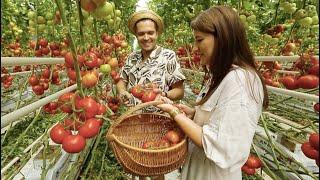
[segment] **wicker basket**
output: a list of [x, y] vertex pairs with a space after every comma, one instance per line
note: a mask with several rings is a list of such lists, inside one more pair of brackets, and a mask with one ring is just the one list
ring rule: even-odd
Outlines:
[[116, 122], [112, 124], [107, 133], [107, 139], [116, 157], [126, 172], [136, 175], [143, 176], [152, 176], [165, 174], [179, 168], [184, 163], [187, 153], [187, 140], [185, 135], [179, 143], [174, 146], [168, 148], [155, 150], [149, 149], [142, 149], [141, 147], [144, 142], [148, 141], [161, 139], [167, 131], [179, 127], [172, 118], [163, 114], [148, 113], [136, 114], [131, 114], [136, 111], [147, 106], [159, 104], [159, 102], [154, 101], [137, 105], [118, 118]]

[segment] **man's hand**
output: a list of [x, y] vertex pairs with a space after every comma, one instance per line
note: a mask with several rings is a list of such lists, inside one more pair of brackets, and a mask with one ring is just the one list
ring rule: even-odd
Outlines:
[[131, 95], [128, 91], [122, 90], [124, 91], [119, 92], [119, 96], [120, 98], [125, 104], [129, 102], [129, 100], [133, 98], [132, 93]]

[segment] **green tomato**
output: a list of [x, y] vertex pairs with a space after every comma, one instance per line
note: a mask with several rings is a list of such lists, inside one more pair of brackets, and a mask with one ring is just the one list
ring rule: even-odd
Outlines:
[[29, 19], [30, 20], [35, 18], [36, 17], [36, 13], [33, 11], [29, 11], [27, 15]]
[[254, 15], [249, 15], [251, 16], [247, 17], [247, 21], [253, 23], [256, 21], [256, 16]]
[[46, 25], [44, 24], [39, 24], [38, 26], [38, 30], [39, 32], [43, 32], [46, 28]]
[[313, 16], [312, 19], [312, 23], [313, 25], [317, 25], [319, 22], [318, 16]]
[[304, 18], [306, 15], [306, 11], [303, 9], [299, 9], [295, 14], [295, 19], [298, 20]]
[[310, 17], [306, 17], [302, 19], [298, 22], [304, 27], [309, 27], [312, 23], [312, 18]]
[[38, 16], [37, 19], [37, 23], [40, 24], [45, 24], [46, 22], [45, 18], [42, 16]]
[[120, 10], [116, 10], [115, 13], [116, 16], [119, 17], [121, 16], [121, 11]]
[[240, 18], [242, 22], [246, 22], [247, 17], [246, 16], [242, 14], [241, 16], [240, 14]]
[[48, 11], [45, 15], [45, 18], [48, 20], [52, 20], [54, 17], [53, 13], [49, 12]]
[[115, 20], [111, 19], [107, 21], [108, 26], [111, 27], [114, 25], [114, 21]]
[[279, 41], [279, 39], [277, 38], [272, 38], [270, 42], [272, 44], [277, 44]]
[[100, 69], [99, 67], [101, 73], [108, 74], [110, 73], [112, 69], [111, 70], [111, 66], [108, 64], [104, 64], [100, 65]]
[[35, 22], [33, 20], [29, 20], [29, 26], [35, 27], [33, 26], [35, 26]]
[[52, 20], [48, 20], [47, 22], [47, 26], [48, 25], [52, 26], [54, 23], [54, 21]]

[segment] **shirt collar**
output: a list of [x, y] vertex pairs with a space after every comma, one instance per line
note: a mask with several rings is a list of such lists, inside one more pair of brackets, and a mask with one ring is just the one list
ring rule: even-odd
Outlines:
[[[161, 51], [161, 47], [157, 45], [156, 45], [155, 49], [152, 51], [148, 59], [155, 59], [159, 57]], [[139, 57], [141, 60], [142, 58], [142, 50], [140, 50]]]

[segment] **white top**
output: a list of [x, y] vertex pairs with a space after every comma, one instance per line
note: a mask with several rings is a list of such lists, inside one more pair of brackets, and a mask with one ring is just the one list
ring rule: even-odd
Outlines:
[[[254, 73], [250, 72], [236, 66], [235, 69], [229, 72], [212, 95], [204, 104], [195, 107], [196, 109], [194, 120], [198, 125], [202, 126], [202, 139], [203, 149], [198, 147], [191, 141], [189, 141], [189, 153], [182, 172], [182, 179], [193, 180], [235, 180], [242, 179], [241, 168], [245, 163], [249, 155], [252, 141], [259, 118], [262, 112], [263, 88], [259, 77]], [[207, 86], [200, 91], [197, 101], [201, 99], [208, 90]], [[254, 96], [251, 95], [253, 91]], [[207, 85], [211, 82], [209, 81]]]

